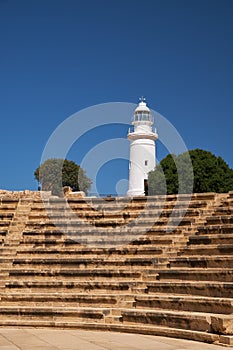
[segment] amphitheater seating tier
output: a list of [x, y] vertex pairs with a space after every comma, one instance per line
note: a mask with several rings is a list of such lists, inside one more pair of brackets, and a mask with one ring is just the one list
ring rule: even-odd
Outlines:
[[0, 198], [0, 298], [0, 326], [19, 326], [52, 327], [94, 329], [170, 336], [228, 345], [233, 345], [233, 193], [221, 194], [209, 193], [189, 195], [124, 198], [81, 198], [72, 196], [66, 200], [53, 197], [43, 200], [38, 196], [28, 192], [25, 196], [5, 197]]

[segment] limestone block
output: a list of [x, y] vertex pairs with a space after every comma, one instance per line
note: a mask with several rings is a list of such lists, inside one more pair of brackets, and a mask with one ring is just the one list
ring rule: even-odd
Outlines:
[[219, 344], [229, 345], [233, 345], [233, 336], [229, 336], [223, 335], [225, 336], [221, 335], [220, 338], [219, 342], [221, 343]]
[[233, 335], [233, 316], [231, 315], [229, 316], [224, 316], [220, 317], [216, 316], [211, 316], [211, 324], [212, 330], [216, 333], [226, 335]]
[[85, 197], [85, 192], [81, 191], [77, 191], [75, 192], [68, 192], [67, 197], [69, 198], [73, 198], [71, 199], [76, 198], [81, 198]]
[[63, 192], [65, 196], [70, 196], [68, 195], [72, 192], [72, 188], [69, 186], [64, 186], [63, 188]]

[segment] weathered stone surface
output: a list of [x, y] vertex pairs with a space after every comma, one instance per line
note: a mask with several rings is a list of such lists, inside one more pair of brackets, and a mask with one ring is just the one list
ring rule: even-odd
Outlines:
[[233, 345], [233, 338], [232, 334], [231, 336], [220, 335], [219, 339], [219, 343], [222, 344], [229, 346]]
[[228, 335], [233, 335], [233, 316], [224, 316], [226, 315], [219, 317], [215, 316], [211, 316], [211, 326], [214, 332], [219, 334]]
[[[232, 195], [208, 193], [190, 195], [125, 198], [90, 198], [68, 191], [66, 200], [53, 196], [49, 193], [25, 191], [18, 192], [0, 191], [0, 326], [24, 326], [99, 329], [173, 336], [232, 345], [233, 327], [232, 321], [233, 307], [233, 246]], [[68, 206], [70, 213], [66, 214]]]

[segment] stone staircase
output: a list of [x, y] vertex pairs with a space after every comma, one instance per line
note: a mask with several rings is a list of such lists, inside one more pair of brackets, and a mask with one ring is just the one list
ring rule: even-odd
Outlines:
[[[20, 326], [76, 328], [107, 330], [170, 336], [229, 345], [233, 345], [233, 279], [233, 251], [232, 232], [233, 193], [220, 195], [212, 193], [189, 195], [124, 198], [80, 198], [72, 196], [65, 201], [59, 198], [49, 197], [44, 203], [37, 195], [29, 194], [15, 201], [15, 207], [11, 206], [12, 214], [4, 227], [5, 233], [2, 241], [0, 263], [0, 326]], [[2, 201], [0, 205], [3, 222], [10, 212], [9, 205]]]
[[0, 196], [0, 248], [2, 252], [2, 247], [4, 243], [6, 237], [9, 231], [10, 226], [14, 217], [18, 203], [19, 200], [17, 198], [5, 197], [1, 198]]
[[[232, 315], [233, 297], [232, 289], [233, 285], [233, 274], [232, 253], [233, 227], [232, 223], [233, 205], [233, 193], [228, 195], [218, 195], [218, 198], [212, 206], [213, 210], [212, 215], [208, 213], [203, 223], [197, 227], [197, 230], [194, 235], [190, 235], [186, 246], [183, 250], [178, 252], [176, 258], [171, 259], [166, 269], [160, 270], [157, 279], [160, 283], [148, 285], [149, 293], [161, 293], [160, 302], [164, 301], [171, 309], [175, 309], [175, 302], [178, 310], [187, 313], [194, 313], [198, 318], [202, 313], [204, 317], [204, 322], [200, 319], [197, 326], [206, 329], [209, 334], [218, 334], [219, 338], [217, 341], [226, 345], [233, 345], [233, 319]], [[169, 297], [172, 293], [173, 297]]]

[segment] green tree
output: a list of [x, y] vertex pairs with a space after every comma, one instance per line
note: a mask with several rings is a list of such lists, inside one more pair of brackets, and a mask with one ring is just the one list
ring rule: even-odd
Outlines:
[[75, 162], [65, 159], [52, 158], [47, 160], [36, 169], [34, 173], [35, 178], [42, 186], [42, 190], [50, 191], [55, 195], [62, 195], [62, 187], [66, 186], [70, 186], [73, 191], [82, 191], [87, 192], [91, 185], [91, 180], [86, 176], [86, 172], [78, 165]]
[[[148, 178], [149, 194], [160, 194], [191, 193], [213, 192], [222, 193], [233, 190], [233, 171], [221, 157], [217, 157], [210, 152], [199, 149], [195, 149], [181, 154], [180, 156], [170, 155], [166, 156], [155, 169], [156, 170], [150, 172]], [[164, 183], [161, 184], [162, 177]]]

